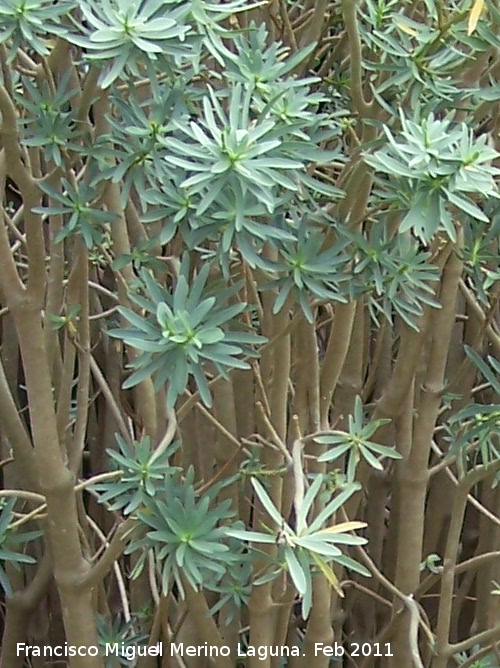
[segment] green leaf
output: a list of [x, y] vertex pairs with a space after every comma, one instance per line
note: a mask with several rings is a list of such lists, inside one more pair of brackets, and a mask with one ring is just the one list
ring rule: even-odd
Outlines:
[[488, 217], [483, 213], [479, 207], [470, 200], [460, 196], [455, 192], [446, 191], [447, 196], [449, 201], [456, 206], [469, 215], [476, 219], [481, 221], [488, 222]]
[[464, 348], [467, 355], [473, 362], [474, 364], [481, 373], [485, 380], [490, 383], [492, 387], [497, 394], [500, 394], [500, 380], [497, 376], [500, 370], [496, 369], [496, 373], [493, 373], [492, 369], [488, 366], [478, 353], [471, 347], [466, 345]]
[[297, 533], [300, 534], [306, 527], [306, 520], [313, 503], [321, 488], [323, 481], [321, 475], [317, 475], [315, 479], [307, 491], [297, 514]]
[[352, 495], [361, 489], [361, 485], [358, 483], [349, 483], [336, 497], [330, 501], [314, 520], [309, 527], [309, 532], [317, 532], [322, 526], [339, 508], [343, 506]]
[[261, 502], [264, 508], [275, 523], [278, 529], [285, 528], [289, 533], [293, 533], [291, 529], [274, 505], [264, 488], [258, 480], [252, 477], [251, 482], [257, 496]]
[[299, 595], [303, 596], [306, 593], [308, 584], [307, 579], [301, 566], [292, 548], [286, 546], [284, 552], [285, 558], [290, 575]]
[[267, 534], [260, 532], [242, 530], [230, 529], [226, 529], [225, 532], [227, 536], [238, 539], [244, 541], [260, 543], [272, 544], [276, 543], [276, 535]]

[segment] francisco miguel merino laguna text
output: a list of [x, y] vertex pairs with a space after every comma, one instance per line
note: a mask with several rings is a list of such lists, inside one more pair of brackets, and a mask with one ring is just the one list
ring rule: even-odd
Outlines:
[[[128, 660], [133, 660], [138, 657], [151, 656], [163, 656], [163, 643], [159, 642], [154, 645], [132, 645], [116, 643], [107, 643], [104, 648], [96, 646], [78, 646], [65, 644], [56, 646], [42, 646], [28, 645], [24, 643], [17, 643], [17, 655], [39, 657], [112, 656], [122, 657]], [[231, 656], [231, 648], [225, 645], [213, 646], [207, 644], [199, 645], [186, 645], [182, 643], [171, 643], [165, 647], [167, 655], [174, 656], [206, 657]], [[237, 645], [236, 657], [257, 657], [263, 661], [269, 656], [277, 657], [290, 656], [300, 656], [299, 647], [277, 646], [247, 646]]]
[[[105, 647], [91, 646], [78, 646], [65, 644], [57, 646], [36, 646], [23, 643], [17, 643], [17, 656], [49, 657], [102, 656], [116, 656], [131, 661], [138, 657], [153, 656], [163, 656], [163, 643], [159, 642], [154, 645], [131, 645], [123, 643], [106, 643]], [[166, 654], [171, 656], [208, 657], [227, 657], [231, 655], [231, 649], [228, 645], [213, 646], [206, 643], [201, 645], [184, 645], [184, 643], [171, 643], [166, 645]], [[265, 660], [269, 657], [278, 657], [301, 656], [298, 646], [251, 646], [245, 647], [238, 644], [236, 656], [241, 657], [255, 657], [261, 660]], [[349, 647], [351, 656], [372, 656], [376, 657], [393, 656], [390, 643], [366, 643], [350, 643]], [[323, 643], [315, 643], [314, 656], [322, 655], [330, 657], [343, 657], [346, 651], [340, 643], [334, 642], [331, 646]]]

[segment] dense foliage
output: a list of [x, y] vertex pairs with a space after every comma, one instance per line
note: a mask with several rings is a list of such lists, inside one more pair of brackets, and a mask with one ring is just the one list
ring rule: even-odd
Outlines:
[[[4, 602], [0, 668], [53, 665], [62, 661], [18, 650], [20, 646], [100, 648], [62, 656], [71, 668], [171, 667], [325, 668], [329, 665], [434, 668], [500, 667], [500, 321], [499, 317], [500, 13], [494, 0], [288, 0], [218, 2], [162, 0], [3, 0], [0, 6], [0, 179], [3, 193], [0, 232], [0, 441], [1, 445], [0, 578]], [[163, 659], [137, 655], [138, 648], [163, 642]], [[202, 647], [194, 657], [170, 650], [181, 645]]]

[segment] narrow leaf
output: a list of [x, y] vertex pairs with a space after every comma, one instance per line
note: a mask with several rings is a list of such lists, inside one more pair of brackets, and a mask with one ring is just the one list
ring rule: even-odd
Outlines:
[[344, 598], [344, 594], [340, 586], [338, 579], [335, 574], [331, 568], [319, 555], [315, 553], [310, 553], [315, 563], [319, 568], [329, 583], [333, 587], [340, 597]]
[[484, 0], [474, 0], [469, 16], [468, 23], [468, 32], [467, 30], [469, 36], [474, 32], [477, 26], [478, 22], [483, 10], [485, 4]]

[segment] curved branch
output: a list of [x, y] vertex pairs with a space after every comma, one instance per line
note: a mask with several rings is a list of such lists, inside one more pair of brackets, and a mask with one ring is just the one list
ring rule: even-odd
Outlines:
[[365, 100], [363, 93], [362, 70], [362, 49], [356, 14], [358, 2], [357, 0], [342, 0], [342, 12], [346, 29], [348, 35], [350, 52], [350, 74], [351, 94], [354, 106], [359, 115], [363, 118], [370, 117], [373, 112], [373, 103]]

